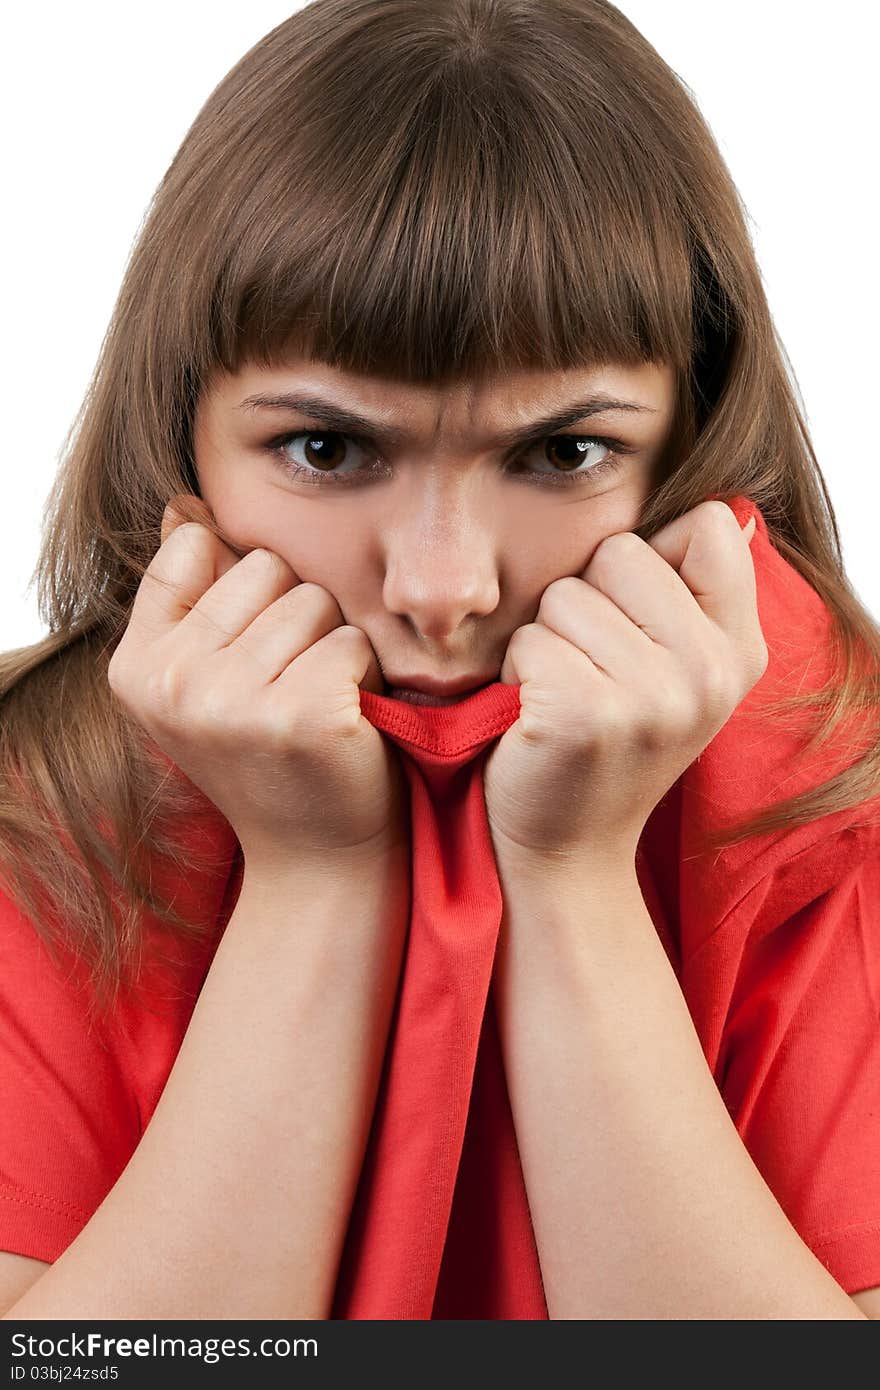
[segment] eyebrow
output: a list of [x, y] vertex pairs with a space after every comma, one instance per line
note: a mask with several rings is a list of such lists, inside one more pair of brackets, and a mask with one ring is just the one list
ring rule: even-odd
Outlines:
[[[235, 409], [244, 410], [295, 411], [321, 421], [331, 429], [354, 434], [366, 434], [383, 440], [395, 447], [401, 447], [407, 440], [407, 432], [401, 428], [369, 418], [334, 401], [319, 396], [288, 393], [260, 393], [249, 395]], [[555, 432], [594, 414], [616, 412], [641, 413], [657, 413], [655, 408], [633, 401], [623, 400], [602, 392], [595, 392], [585, 398], [571, 402], [560, 409], [513, 430], [496, 435], [493, 442], [500, 447], [512, 446]]]

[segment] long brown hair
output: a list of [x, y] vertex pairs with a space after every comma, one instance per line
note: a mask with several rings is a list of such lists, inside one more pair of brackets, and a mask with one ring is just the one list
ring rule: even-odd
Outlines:
[[[877, 715], [880, 630], [844, 576], [837, 526], [784, 351], [771, 320], [742, 202], [691, 92], [625, 16], [606, 0], [315, 0], [260, 39], [210, 94], [162, 179], [136, 240], [87, 395], [63, 449], [35, 575], [48, 637], [0, 657], [0, 858], [8, 891], [50, 947], [65, 940], [88, 965], [99, 996], [107, 1004], [141, 958], [143, 909], [153, 911], [178, 943], [201, 933], [159, 890], [150, 867], [158, 855], [185, 869], [178, 829], [206, 806], [199, 790], [160, 759], [110, 694], [105, 671], [159, 537], [163, 506], [180, 491], [199, 496], [191, 440], [194, 406], [217, 371], [237, 371], [246, 361], [274, 365], [296, 350], [350, 370], [424, 383], [516, 365], [553, 370], [599, 361], [673, 363], [678, 381], [677, 426], [667, 472], [643, 510], [637, 532], [645, 538], [710, 495], [748, 494], [760, 507], [775, 546], [823, 598], [833, 616], [837, 666], [834, 684], [776, 707], [815, 707], [819, 741], [852, 712]], [[729, 831], [726, 844], [763, 829], [788, 828], [866, 800], [878, 790], [877, 741], [841, 775]]]

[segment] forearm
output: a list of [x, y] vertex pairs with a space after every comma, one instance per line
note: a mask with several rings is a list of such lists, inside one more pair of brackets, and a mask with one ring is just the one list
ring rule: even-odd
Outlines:
[[230, 1319], [326, 1318], [369, 1129], [396, 988], [409, 905], [408, 864], [399, 850], [390, 859], [353, 861], [343, 869], [294, 869], [275, 878], [246, 879], [215, 955], [164, 1091], [137, 1150], [99, 1209], [60, 1258], [9, 1311], [9, 1318]]
[[634, 870], [585, 873], [577, 884], [551, 883], [549, 876], [507, 881], [495, 987], [508, 1088], [551, 1318], [628, 1319], [814, 1319], [864, 1317], [794, 1230], [742, 1143], [708, 1068], [685, 1001], [641, 895]]

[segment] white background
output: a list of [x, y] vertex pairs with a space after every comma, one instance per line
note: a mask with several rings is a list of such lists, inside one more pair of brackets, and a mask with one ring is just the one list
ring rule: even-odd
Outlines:
[[[63, 440], [82, 399], [121, 281], [124, 263], [155, 187], [208, 93], [253, 43], [299, 6], [291, 3], [154, 0], [150, 7], [86, 0], [71, 5], [55, 2], [36, 6], [16, 5], [4, 19], [6, 61], [1, 95], [8, 199], [0, 233], [5, 301], [2, 372], [4, 431], [0, 488], [4, 542], [0, 550], [0, 649], [27, 644], [44, 634], [30, 581], [38, 553], [42, 515]], [[867, 607], [880, 618], [880, 573], [875, 536], [879, 470], [872, 415], [878, 377], [875, 187], [877, 112], [873, 7], [857, 0], [828, 5], [800, 0], [740, 0], [735, 8], [698, 0], [621, 0], [620, 7], [694, 92], [744, 200], [772, 312], [792, 365], [841, 530], [847, 571]]]

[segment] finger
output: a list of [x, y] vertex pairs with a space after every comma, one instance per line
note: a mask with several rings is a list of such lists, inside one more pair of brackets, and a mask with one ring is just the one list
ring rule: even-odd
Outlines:
[[[286, 591], [262, 610], [226, 649], [231, 659], [241, 658], [245, 677], [252, 676], [255, 665], [264, 683], [275, 681], [300, 654], [332, 630], [346, 623], [339, 604], [329, 591], [313, 583], [301, 583]], [[229, 679], [234, 681], [235, 673], [231, 669], [226, 671]]]
[[572, 576], [555, 581], [544, 591], [535, 620], [563, 638], [584, 654], [611, 679], [633, 688], [652, 678], [656, 644], [607, 594], [590, 582]]
[[757, 624], [754, 568], [749, 550], [733, 510], [720, 500], [703, 503], [677, 519], [645, 542], [631, 532], [609, 537], [597, 550], [582, 576], [612, 598], [625, 613], [656, 642], [688, 661], [700, 653], [700, 644], [718, 633], [707, 628], [707, 622], [734, 640], [752, 638]]
[[[204, 500], [192, 494], [177, 494], [170, 499], [163, 514], [160, 531], [160, 541], [162, 545], [178, 526], [190, 522], [196, 522], [200, 524], [216, 524], [214, 516]], [[219, 538], [214, 577], [216, 579], [235, 565], [248, 552], [238, 551], [223, 543]]]
[[167, 536], [145, 570], [133, 602], [125, 639], [127, 644], [157, 640], [174, 630], [215, 580], [217, 545], [211, 533], [204, 526], [179, 520], [167, 526]]
[[299, 580], [289, 566], [271, 552], [256, 549], [240, 560], [204, 525], [167, 516], [168, 536], [146, 569], [133, 604], [127, 635], [129, 644], [159, 640], [186, 627], [187, 640], [194, 652], [209, 653], [227, 644], [240, 634], [259, 612]]
[[269, 689], [284, 699], [296, 681], [297, 689], [310, 691], [310, 707], [324, 717], [350, 711], [357, 727], [361, 719], [359, 691], [361, 687], [378, 694], [382, 692], [383, 680], [374, 649], [365, 633], [355, 626], [342, 623], [306, 647], [281, 673]]
[[177, 494], [167, 503], [161, 522], [161, 543], [164, 544], [170, 534], [180, 525], [190, 521], [202, 522], [212, 519], [212, 514], [203, 499], [198, 498], [193, 494]]
[[517, 629], [509, 641], [499, 676], [501, 683], [521, 686], [520, 703], [528, 702], [532, 708], [567, 705], [572, 689], [582, 688], [593, 678], [606, 684], [605, 674], [590, 660], [585, 660], [585, 653], [543, 624], [531, 623]]
[[640, 630], [644, 639], [654, 647], [659, 646], [687, 661], [700, 653], [708, 637], [714, 636], [697, 599], [671, 565], [647, 542], [631, 532], [620, 532], [607, 537], [596, 549], [582, 576], [587, 585], [605, 596], [632, 628]]
[[646, 543], [675, 570], [706, 616], [721, 630], [732, 637], [751, 635], [755, 624], [756, 604], [756, 585], [754, 567], [749, 545], [755, 526], [748, 535], [740, 524], [732, 508], [725, 502], [713, 499], [700, 504], [689, 512], [675, 519]]
[[[208, 586], [197, 598], [191, 609], [176, 625], [191, 654], [210, 654], [233, 643], [250, 627], [256, 618], [301, 581], [284, 559], [271, 550], [256, 547]], [[215, 540], [210, 532], [201, 526], [194, 531], [194, 550]], [[184, 544], [194, 528], [184, 527], [178, 532]], [[173, 545], [176, 536], [171, 536], [168, 545]]]

